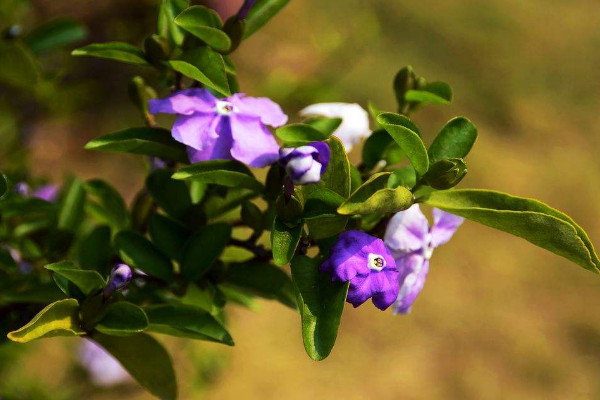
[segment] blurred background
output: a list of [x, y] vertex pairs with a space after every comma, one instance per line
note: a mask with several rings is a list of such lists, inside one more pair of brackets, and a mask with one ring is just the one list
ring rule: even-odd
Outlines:
[[[292, 0], [287, 8], [234, 54], [242, 90], [254, 96], [269, 96], [280, 104], [293, 119], [303, 106], [321, 101], [374, 102], [381, 110], [394, 110], [395, 104], [391, 83], [397, 70], [408, 63], [429, 80], [450, 82], [456, 96], [451, 106], [425, 108], [412, 116], [430, 141], [448, 119], [462, 114], [478, 125], [480, 135], [469, 161], [469, 173], [461, 186], [491, 188], [541, 200], [572, 215], [597, 243], [600, 239], [600, 158], [600, 2], [593, 0], [548, 1], [536, 0], [433, 0], [422, 2], [395, 0]], [[235, 348], [176, 340], [166, 341], [175, 358], [182, 399], [423, 399], [600, 399], [600, 307], [600, 280], [576, 265], [508, 235], [467, 221], [449, 244], [435, 251], [427, 284], [408, 317], [380, 312], [370, 305], [345, 309], [336, 346], [328, 359], [317, 364], [304, 355], [298, 314], [275, 303], [262, 302], [256, 311], [231, 307], [230, 330], [236, 342]], [[67, 51], [44, 59], [60, 81], [60, 90], [22, 91], [16, 120], [9, 111], [16, 105], [14, 94], [0, 93], [0, 145], [17, 132], [24, 132], [33, 176], [60, 182], [69, 172], [85, 178], [102, 177], [114, 184], [130, 200], [142, 183], [144, 168], [142, 157], [84, 151], [83, 145], [96, 136], [143, 123], [127, 97], [127, 81], [137, 73], [156, 80], [149, 71], [101, 60], [70, 57]], [[93, 389], [86, 381], [76, 362], [78, 340], [51, 339], [26, 345], [0, 346], [0, 390], [23, 399], [151, 399], [140, 389], [128, 383], [112, 389]], [[57, 17], [76, 17], [88, 27], [89, 35], [81, 42], [123, 41], [138, 45], [155, 27], [157, 0], [104, 0], [95, 2], [0, 0], [0, 28], [19, 22], [25, 30]], [[236, 11], [241, 1], [214, 0], [210, 3], [226, 16]], [[350, 155], [358, 161], [359, 148]]]

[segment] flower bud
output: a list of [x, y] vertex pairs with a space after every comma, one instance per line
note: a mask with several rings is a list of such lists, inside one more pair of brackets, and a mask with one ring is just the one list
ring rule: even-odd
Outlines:
[[406, 92], [415, 88], [416, 81], [416, 77], [413, 70], [411, 66], [407, 66], [403, 68], [396, 74], [393, 85], [394, 90], [399, 107], [401, 109], [406, 105], [405, 96]]
[[322, 174], [326, 171], [330, 157], [330, 150], [328, 145], [323, 142], [315, 142], [296, 148], [284, 148], [280, 149], [279, 154], [280, 158], [279, 162], [295, 185], [305, 185], [319, 182]]
[[244, 20], [246, 19], [256, 0], [245, 0], [243, 4], [239, 10], [237, 14], [237, 18], [240, 20]]
[[457, 158], [453, 158], [449, 159], [446, 159], [439, 161], [432, 165], [427, 173], [423, 177], [423, 182], [434, 189], [443, 190], [451, 188], [455, 186], [463, 179], [467, 172], [467, 167], [463, 159]]
[[133, 274], [131, 267], [126, 264], [121, 263], [116, 265], [111, 272], [108, 283], [105, 289], [104, 294], [105, 297], [109, 297], [115, 292], [124, 288], [128, 285], [132, 278]]

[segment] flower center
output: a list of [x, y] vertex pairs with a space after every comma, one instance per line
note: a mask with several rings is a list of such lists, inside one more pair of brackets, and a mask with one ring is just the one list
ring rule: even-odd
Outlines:
[[368, 267], [371, 269], [376, 271], [380, 271], [386, 266], [386, 262], [384, 258], [380, 255], [372, 253], [369, 253], [368, 258]]
[[423, 257], [428, 260], [431, 258], [434, 248], [433, 244], [432, 243], [432, 237], [431, 233], [428, 233], [425, 238], [423, 249]]
[[232, 103], [225, 101], [217, 101], [216, 106], [216, 110], [218, 114], [223, 115], [228, 115], [232, 114], [235, 110], [235, 108]]

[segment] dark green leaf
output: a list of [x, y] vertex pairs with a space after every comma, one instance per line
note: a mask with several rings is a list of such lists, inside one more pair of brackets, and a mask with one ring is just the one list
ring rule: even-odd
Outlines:
[[283, 270], [268, 263], [254, 262], [248, 262], [241, 264], [232, 264], [227, 271], [225, 278], [225, 282], [230, 285], [244, 289], [264, 298], [277, 300], [288, 307], [295, 308], [296, 304], [292, 283], [289, 277]]
[[227, 190], [225, 196], [215, 195], [209, 196], [204, 203], [204, 207], [206, 215], [209, 219], [218, 217], [240, 206], [243, 201], [257, 197], [257, 192], [252, 190], [231, 188]]
[[175, 180], [171, 178], [173, 171], [169, 169], [160, 169], [147, 176], [146, 185], [155, 202], [171, 216], [176, 219], [183, 220], [188, 214], [192, 205], [192, 201], [190, 195], [189, 190], [185, 182]]
[[141, 270], [149, 275], [168, 281], [172, 278], [173, 272], [173, 268], [170, 259], [153, 246], [151, 242], [137, 232], [129, 231], [121, 231], [114, 237], [114, 245], [124, 262], [132, 266]]
[[21, 343], [25, 343], [36, 339], [60, 336], [80, 336], [86, 334], [79, 326], [79, 305], [76, 299], [66, 299], [57, 301], [49, 305], [41, 311], [27, 324], [21, 328], [8, 334], [8, 338], [13, 341]]
[[322, 133], [328, 137], [337, 129], [338, 129], [342, 122], [342, 118], [313, 117], [315, 118], [310, 118], [303, 121], [302, 123], [311, 126]]
[[20, 89], [33, 90], [39, 82], [41, 73], [39, 65], [31, 53], [23, 46], [19, 44], [11, 42], [0, 41], [0, 58], [2, 61], [2, 68], [0, 68], [0, 82]]
[[173, 179], [192, 179], [196, 181], [230, 187], [250, 189], [261, 193], [264, 188], [262, 184], [254, 178], [251, 171], [244, 165], [234, 160], [214, 160], [200, 162], [181, 169], [173, 175]]
[[286, 145], [290, 146], [301, 145], [306, 143], [326, 140], [332, 133], [326, 133], [310, 125], [301, 123], [302, 124], [292, 124], [281, 127], [276, 130], [276, 136], [282, 140]]
[[106, 335], [119, 336], [130, 336], [141, 332], [148, 328], [149, 322], [144, 310], [134, 304], [123, 301], [111, 304], [107, 309], [106, 313], [95, 328], [98, 331]]
[[197, 81], [223, 95], [227, 97], [231, 95], [223, 58], [220, 54], [208, 47], [199, 47], [185, 53], [182, 57], [182, 60], [174, 60], [167, 62], [174, 70], [192, 79]]
[[404, 154], [398, 145], [385, 130], [377, 130], [370, 136], [366, 140], [362, 150], [362, 163], [369, 169], [373, 169], [381, 160], [385, 161], [387, 165], [393, 165], [403, 160]]
[[99, 43], [91, 44], [75, 50], [71, 54], [74, 56], [87, 56], [113, 60], [116, 61], [130, 64], [141, 65], [149, 65], [142, 50], [129, 44], [120, 42], [108, 42], [106, 43]]
[[71, 183], [61, 203], [58, 218], [58, 228], [70, 231], [75, 231], [83, 219], [86, 196], [83, 184], [79, 179], [75, 178]]
[[536, 200], [511, 196], [500, 192], [484, 190], [465, 189], [435, 192], [429, 194], [420, 200], [427, 204], [466, 218], [520, 237], [536, 245], [568, 259], [584, 268], [596, 273], [600, 273], [600, 261], [585, 231], [568, 216]]
[[86, 203], [86, 210], [101, 223], [105, 223], [119, 230], [126, 228], [129, 224], [129, 215], [124, 200], [116, 189], [106, 182], [99, 179], [88, 180], [83, 186], [88, 195], [88, 200]]
[[393, 171], [389, 178], [388, 185], [389, 188], [395, 188], [399, 186], [403, 186], [409, 188], [413, 188], [416, 184], [416, 174], [414, 168], [409, 166]]
[[221, 52], [225, 52], [229, 50], [231, 46], [231, 41], [227, 34], [221, 30], [222, 24], [219, 16], [215, 11], [203, 6], [192, 6], [184, 11], [175, 18], [175, 23], [179, 26], [204, 42], [216, 50]]
[[108, 274], [109, 263], [113, 255], [113, 251], [111, 243], [111, 229], [107, 226], [98, 226], [91, 231], [82, 241], [79, 247], [78, 260], [83, 269], [92, 269], [100, 271], [103, 274]]
[[8, 182], [7, 178], [4, 174], [0, 173], [0, 199], [2, 199], [8, 192]]
[[375, 213], [386, 213], [404, 210], [410, 207], [413, 203], [413, 195], [409, 190], [402, 186], [395, 188], [387, 188], [390, 175], [388, 172], [375, 174], [355, 191], [337, 210], [339, 214], [346, 215], [354, 215], [358, 214], [363, 215]]
[[246, 19], [246, 28], [244, 34], [244, 38], [248, 38], [250, 36], [264, 25], [284, 7], [288, 4], [290, 0], [257, 0], [253, 6], [249, 14]]
[[180, 14], [189, 4], [189, 0], [162, 0], [160, 4], [158, 20], [158, 31], [159, 35], [167, 39], [171, 46], [181, 46], [184, 39], [184, 31], [176, 25], [174, 21], [176, 16]]
[[205, 274], [219, 257], [230, 239], [231, 235], [231, 225], [223, 223], [219, 223], [202, 227], [199, 231], [189, 238], [185, 245], [182, 256], [181, 269], [182, 276], [188, 281], [196, 281]]
[[431, 164], [444, 159], [453, 158], [465, 158], [473, 146], [477, 138], [477, 128], [468, 120], [462, 117], [458, 117], [451, 120], [444, 126], [431, 145], [428, 151]]
[[172, 259], [177, 260], [181, 260], [183, 248], [190, 235], [189, 231], [180, 223], [165, 216], [158, 214], [152, 214], [149, 218], [149, 233], [153, 243], [159, 250]]
[[408, 90], [405, 95], [406, 101], [419, 103], [422, 104], [439, 104], [443, 105], [451, 103], [452, 98], [452, 91], [449, 85], [443, 82], [432, 82], [417, 90]]
[[171, 358], [162, 345], [152, 337], [143, 333], [126, 337], [111, 336], [95, 333], [92, 338], [114, 356], [131, 375], [139, 383], [151, 393], [162, 400], [177, 400], [177, 384]]
[[163, 305], [149, 306], [144, 308], [150, 322], [149, 330], [155, 332], [167, 334], [180, 337], [217, 342], [232, 346], [234, 345], [233, 339], [224, 327], [208, 312], [200, 308], [191, 305], [179, 304], [165, 304]]
[[87, 29], [80, 23], [76, 20], [63, 18], [50, 21], [38, 27], [25, 38], [25, 42], [34, 54], [39, 54], [51, 51], [57, 48], [74, 44], [83, 40], [87, 35]]
[[416, 77], [412, 67], [410, 66], [406, 66], [398, 71], [394, 79], [393, 86], [395, 95], [400, 109], [403, 110], [406, 102], [405, 96], [407, 92], [415, 87], [416, 83]]
[[188, 164], [188, 157], [184, 145], [172, 139], [170, 131], [160, 128], [145, 128], [133, 128], [105, 135], [98, 138], [94, 139], [86, 144], [85, 149], [92, 150], [122, 152], [159, 157]]
[[292, 276], [302, 322], [302, 333], [306, 352], [314, 360], [322, 360], [329, 355], [335, 343], [348, 288], [348, 283], [333, 282], [330, 275], [318, 272], [319, 266], [315, 260], [305, 256], [298, 256], [293, 259], [291, 264]]
[[293, 257], [301, 236], [302, 230], [302, 224], [290, 227], [276, 217], [271, 234], [271, 246], [273, 255], [273, 259], [276, 265], [281, 266], [287, 265]]
[[303, 219], [308, 220], [327, 218], [339, 216], [337, 215], [337, 208], [346, 200], [337, 193], [331, 190], [322, 187], [320, 190], [312, 191], [309, 196], [305, 200]]
[[427, 172], [429, 164], [428, 156], [426, 148], [420, 136], [418, 128], [405, 116], [391, 113], [382, 113], [377, 117], [378, 122], [392, 137], [404, 152], [415, 169], [421, 175]]
[[68, 261], [63, 261], [51, 264], [45, 266], [45, 269], [52, 271], [55, 274], [61, 276], [71, 282], [80, 289], [84, 295], [88, 295], [95, 291], [104, 287], [106, 283], [103, 277], [98, 272], [89, 270], [82, 270], [73, 263]]

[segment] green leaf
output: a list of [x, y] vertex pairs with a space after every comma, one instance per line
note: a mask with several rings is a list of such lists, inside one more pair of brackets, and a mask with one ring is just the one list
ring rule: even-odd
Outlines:
[[299, 124], [293, 124], [284, 126], [276, 129], [276, 136], [282, 140], [286, 145], [290, 146], [299, 145], [307, 143], [326, 140], [332, 133], [326, 133], [310, 125], [301, 123]]
[[174, 21], [176, 16], [180, 14], [189, 4], [189, 0], [162, 0], [160, 4], [158, 18], [158, 31], [159, 35], [167, 39], [172, 47], [176, 46], [180, 46], [183, 44], [184, 36], [184, 31], [176, 25]]
[[568, 259], [582, 267], [596, 273], [600, 273], [600, 261], [585, 231], [569, 217], [561, 212], [533, 199], [521, 198], [494, 191], [469, 189], [434, 192], [425, 196], [420, 200], [427, 204], [480, 223], [520, 237], [536, 245]]
[[387, 165], [393, 165], [403, 160], [404, 154], [398, 145], [385, 130], [377, 130], [368, 137], [364, 144], [362, 151], [362, 163], [369, 169], [373, 169], [381, 160], [385, 161]]
[[219, 223], [208, 225], [201, 228], [187, 241], [183, 250], [181, 266], [181, 271], [183, 278], [190, 282], [195, 281], [205, 274], [219, 257], [230, 240], [231, 234], [231, 225], [224, 223]]
[[405, 95], [406, 101], [424, 104], [437, 104], [444, 105], [449, 104], [452, 100], [452, 91], [449, 85], [443, 82], [432, 82], [427, 84], [419, 90], [408, 90]]
[[143, 310], [134, 304], [124, 301], [120, 301], [109, 305], [104, 315], [95, 329], [103, 334], [115, 336], [130, 336], [141, 332], [147, 329], [149, 324], [148, 318]]
[[276, 265], [281, 266], [287, 265], [293, 257], [301, 236], [302, 230], [302, 223], [292, 227], [287, 225], [278, 218], [276, 216], [271, 234], [271, 246], [273, 255], [273, 259]]
[[36, 54], [46, 53], [60, 47], [68, 46], [81, 41], [87, 36], [87, 28], [75, 19], [60, 18], [43, 24], [38, 27], [25, 38], [25, 42], [32, 52]]
[[66, 299], [57, 301], [47, 306], [41, 311], [27, 324], [21, 328], [8, 334], [8, 338], [14, 342], [25, 343], [36, 339], [60, 336], [80, 336], [86, 334], [79, 326], [79, 305], [76, 299]]
[[151, 393], [162, 400], [177, 400], [177, 384], [175, 374], [170, 356], [161, 344], [149, 335], [143, 333], [126, 337], [110, 336], [96, 333], [91, 337], [117, 359], [133, 378]]
[[320, 219], [334, 217], [338, 217], [337, 210], [340, 205], [345, 201], [344, 197], [333, 191], [325, 188], [311, 192], [309, 196], [305, 200], [303, 219], [308, 220]]
[[162, 305], [149, 306], [144, 309], [150, 322], [149, 330], [154, 332], [168, 334], [174, 336], [201, 340], [205, 340], [217, 342], [232, 346], [234, 345], [233, 339], [225, 328], [208, 312], [200, 308], [191, 305], [179, 304], [164, 304]]
[[168, 64], [176, 71], [192, 79], [197, 81], [221, 94], [225, 96], [230, 96], [231, 94], [224, 61], [222, 55], [207, 47], [199, 47], [185, 53], [182, 57], [182, 60], [174, 60], [168, 61]]
[[246, 26], [244, 34], [244, 38], [248, 38], [265, 24], [288, 4], [290, 0], [257, 0], [253, 6], [246, 19]]
[[414, 168], [409, 166], [393, 171], [389, 178], [388, 183], [388, 188], [395, 188], [401, 186], [408, 188], [413, 188], [416, 184], [417, 177]]
[[304, 120], [302, 123], [310, 126], [314, 128], [319, 131], [328, 138], [334, 132], [338, 129], [342, 122], [341, 118], [316, 117], [315, 117]]
[[83, 270], [79, 268], [73, 263], [69, 261], [63, 261], [51, 264], [45, 266], [45, 269], [51, 271], [55, 274], [63, 277], [79, 288], [84, 295], [88, 295], [95, 291], [105, 287], [106, 282], [102, 276], [98, 272], [89, 270]]
[[231, 41], [227, 34], [221, 30], [222, 24], [219, 16], [215, 11], [203, 6], [192, 6], [184, 11], [175, 18], [175, 23], [179, 26], [204, 42], [216, 50], [221, 52], [225, 52], [229, 50], [231, 46]]
[[83, 184], [80, 179], [74, 178], [62, 201], [58, 217], [58, 228], [70, 231], [75, 231], [83, 219], [86, 196]]
[[170, 131], [160, 128], [151, 128], [143, 127], [141, 128], [132, 128], [105, 135], [98, 138], [94, 139], [86, 144], [85, 148], [89, 150], [109, 151], [148, 155], [185, 163], [189, 163], [185, 146], [172, 138]]
[[417, 79], [413, 70], [412, 66], [406, 66], [399, 70], [394, 79], [393, 85], [395, 96], [399, 106], [400, 111], [405, 109], [406, 101], [405, 96], [407, 91], [411, 90], [415, 87]]
[[245, 165], [233, 160], [213, 160], [200, 162], [178, 170], [173, 176], [174, 179], [192, 179], [195, 181], [214, 184], [222, 186], [238, 188], [245, 188], [253, 190], [257, 192], [262, 192], [264, 188], [260, 182], [255, 179], [251, 171]]
[[6, 176], [4, 174], [0, 173], [0, 199], [2, 199], [8, 192], [8, 180]]
[[377, 118], [378, 123], [389, 133], [407, 156], [409, 160], [417, 172], [422, 175], [427, 172], [429, 164], [428, 156], [426, 148], [420, 136], [418, 128], [405, 116], [391, 113], [382, 113]]
[[307, 353], [312, 359], [317, 361], [325, 359], [330, 353], [335, 343], [348, 289], [348, 283], [333, 282], [330, 275], [318, 272], [319, 266], [315, 260], [305, 256], [298, 256], [293, 259], [291, 264], [292, 276], [302, 322], [302, 332], [305, 349]]
[[99, 43], [91, 44], [81, 48], [72, 51], [72, 56], [86, 56], [107, 59], [130, 64], [139, 65], [149, 65], [142, 50], [129, 44], [120, 42], [109, 42], [105, 43]]
[[428, 151], [431, 164], [444, 159], [453, 158], [465, 158], [473, 146], [477, 138], [477, 128], [468, 120], [462, 117], [458, 117], [449, 121], [435, 138]]
[[110, 227], [103, 225], [94, 228], [88, 235], [84, 237], [79, 247], [78, 258], [79, 264], [84, 268], [97, 270], [104, 274], [108, 273], [110, 261], [113, 255], [113, 251], [111, 243], [111, 232]]
[[189, 214], [192, 202], [188, 187], [185, 183], [171, 178], [173, 171], [169, 169], [160, 169], [150, 174], [146, 181], [146, 186], [155, 202], [171, 216], [176, 219], [183, 220]]
[[150, 275], [165, 281], [170, 281], [173, 275], [173, 268], [170, 259], [153, 246], [151, 242], [137, 232], [124, 230], [118, 233], [114, 239], [114, 245], [124, 262], [131, 266], [137, 268]]
[[296, 303], [292, 283], [290, 278], [282, 269], [265, 262], [247, 262], [240, 264], [231, 264], [225, 275], [225, 283], [248, 291], [261, 297], [268, 299], [274, 299], [291, 308], [296, 308]]
[[153, 243], [159, 250], [172, 259], [180, 261], [181, 259], [183, 248], [190, 235], [189, 231], [180, 223], [165, 216], [160, 214], [152, 214], [149, 218], [148, 230]]
[[101, 223], [105, 223], [113, 227], [117, 230], [123, 229], [129, 226], [129, 214], [123, 199], [117, 190], [105, 181], [98, 179], [88, 180], [83, 186], [88, 195], [88, 200], [86, 203], [86, 210]]
[[389, 172], [375, 174], [355, 191], [337, 210], [339, 214], [346, 215], [363, 215], [375, 213], [384, 213], [395, 212], [407, 209], [413, 204], [413, 195], [408, 189], [402, 186], [394, 188], [388, 188]]
[[0, 68], [0, 82], [20, 89], [33, 90], [35, 89], [40, 80], [41, 71], [38, 63], [29, 50], [19, 44], [11, 42], [0, 41], [0, 59], [2, 59], [2, 68]]

